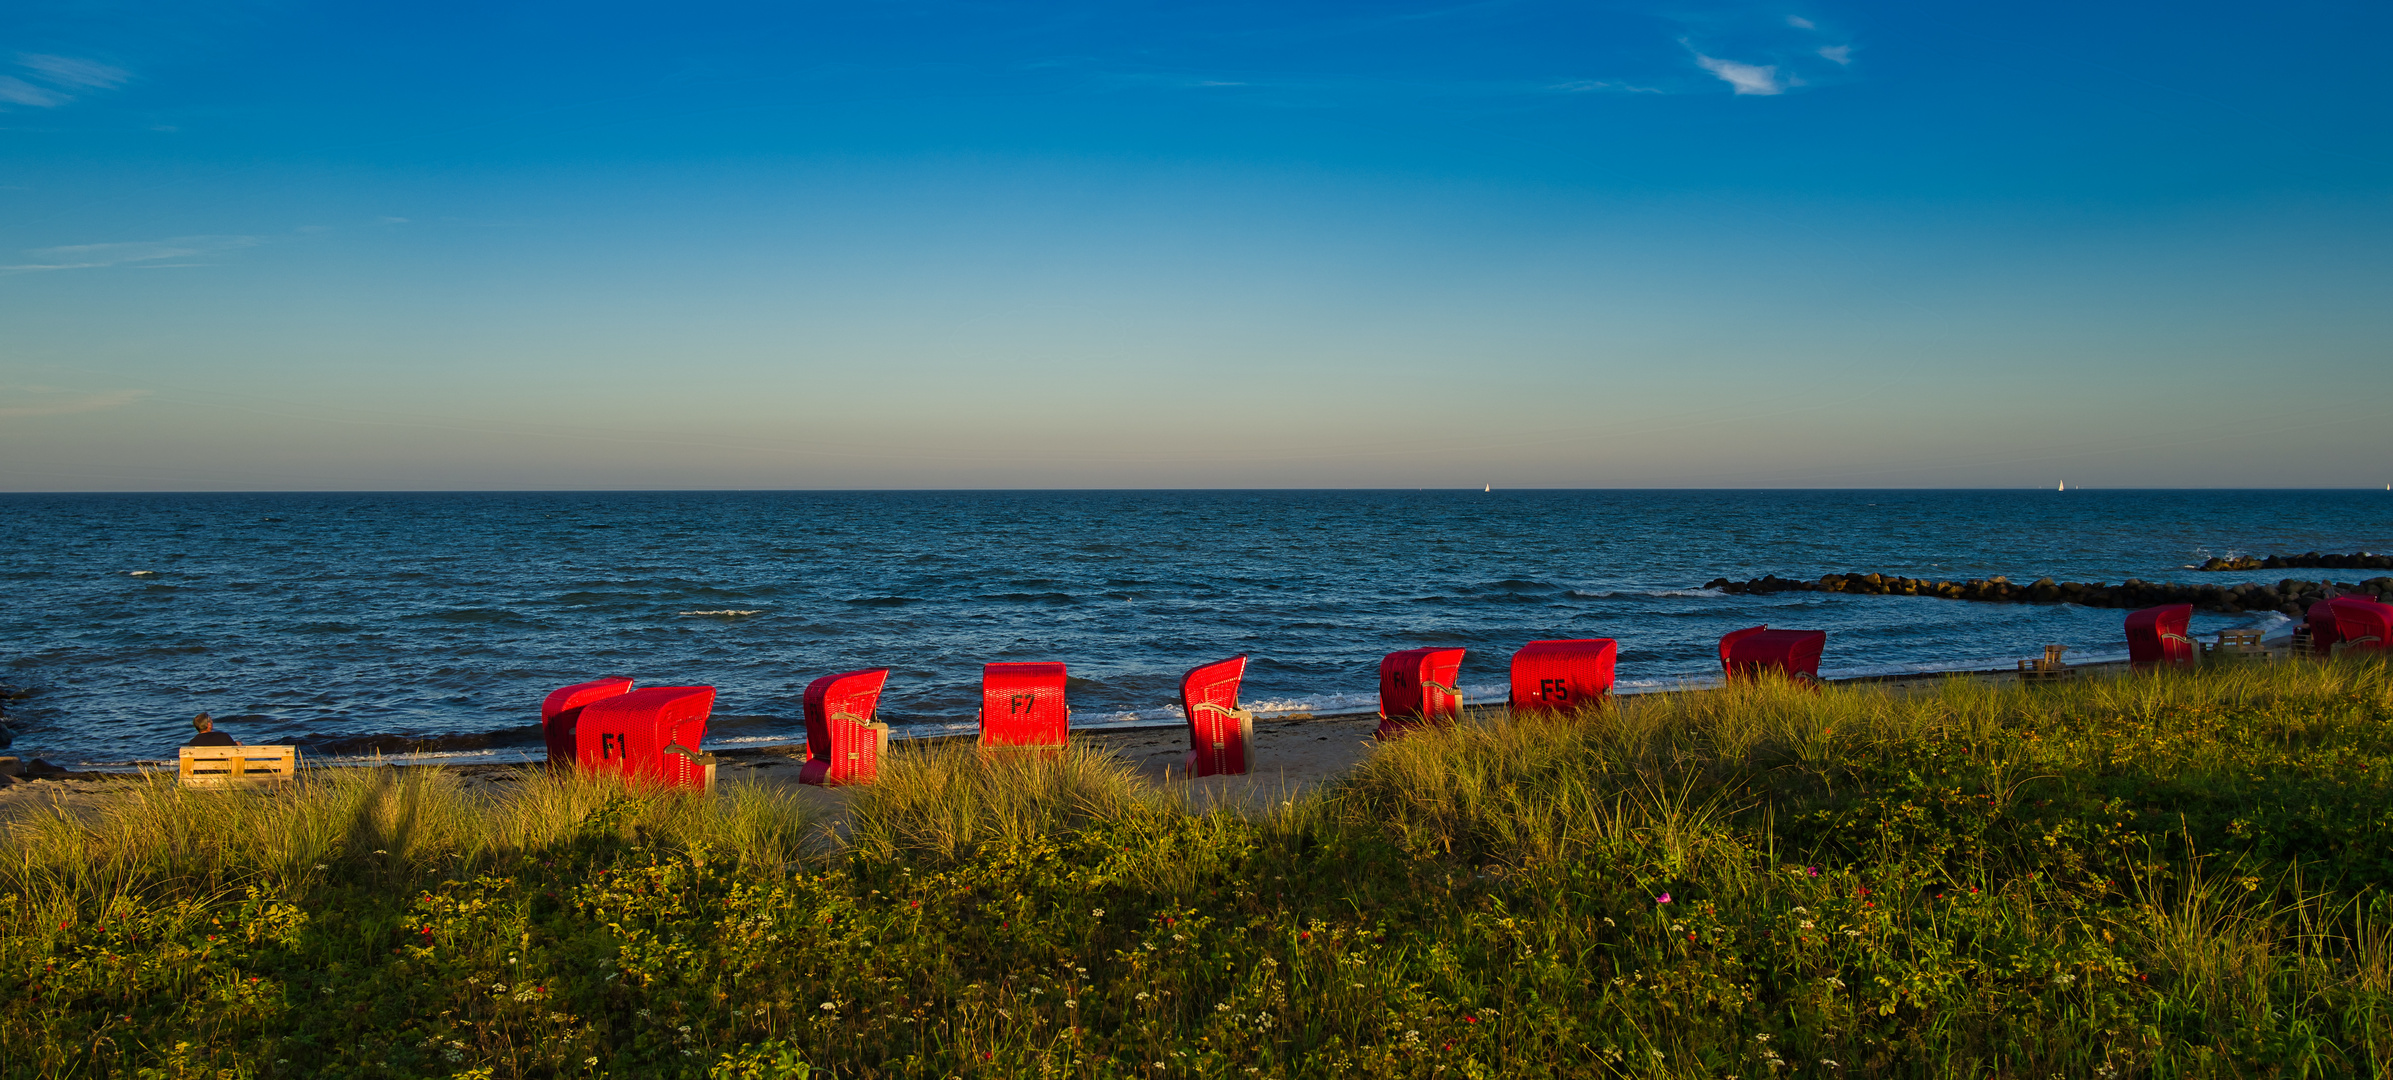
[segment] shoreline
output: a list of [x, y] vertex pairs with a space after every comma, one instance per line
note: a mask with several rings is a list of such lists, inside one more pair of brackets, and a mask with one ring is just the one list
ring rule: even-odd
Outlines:
[[[1254, 769], [1245, 775], [1171, 779], [1188, 747], [1184, 720], [1073, 729], [1074, 740], [1101, 748], [1129, 764], [1136, 775], [1150, 784], [1180, 786], [1196, 800], [1255, 808], [1297, 798], [1346, 774], [1370, 753], [1379, 719], [1376, 711], [1282, 714], [1255, 721]], [[78, 814], [96, 813], [113, 790], [167, 769], [149, 766], [126, 769], [49, 770], [0, 785], [0, 828], [24, 815], [59, 807]], [[819, 787], [798, 781], [807, 747], [805, 741], [712, 750], [718, 760], [717, 786], [760, 783], [783, 791], [831, 816], [865, 787]], [[431, 768], [449, 771], [477, 793], [493, 794], [547, 764], [540, 758], [505, 761], [426, 760], [417, 755], [303, 760], [302, 771], [362, 768]], [[2015, 680], [2016, 669], [1974, 669], [1854, 676], [1822, 681], [1829, 686], [1881, 686], [1900, 696], [1932, 689], [1948, 678]], [[2127, 669], [2127, 662], [2105, 660], [2070, 666], [2082, 675], [2114, 675]], [[923, 745], [974, 739], [975, 732], [937, 732], [895, 741]], [[1655, 694], [1712, 690], [1714, 686], [1682, 685], [1613, 695], [1630, 700]], [[1501, 706], [1472, 706], [1477, 716]]]

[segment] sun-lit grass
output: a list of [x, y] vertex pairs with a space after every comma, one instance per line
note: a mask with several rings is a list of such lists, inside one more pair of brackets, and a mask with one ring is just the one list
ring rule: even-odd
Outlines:
[[1383, 745], [1345, 781], [1263, 812], [1241, 813], [1148, 783], [1101, 753], [984, 756], [964, 746], [903, 748], [833, 824], [762, 788], [680, 797], [537, 773], [485, 795], [438, 769], [329, 769], [279, 792], [197, 792], [162, 781], [132, 786], [96, 818], [42, 817], [13, 825], [0, 875], [0, 1072], [66, 1076], [788, 1076], [812, 1066], [844, 1076], [2381, 1076], [2393, 1067], [2393, 681], [2380, 661], [2250, 664], [2031, 688], [1955, 678], [1926, 693], [1765, 683], [1644, 697], [1569, 718], [1487, 715]]

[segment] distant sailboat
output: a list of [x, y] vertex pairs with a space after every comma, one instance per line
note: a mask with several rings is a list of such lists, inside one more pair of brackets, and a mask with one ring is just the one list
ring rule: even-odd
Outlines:
[[1492, 492], [1492, 485], [1487, 484], [1483, 484], [1483, 493]]
[[2059, 483], [2059, 484], [2055, 491], [2060, 491], [2065, 492], [2066, 488], [2065, 481]]

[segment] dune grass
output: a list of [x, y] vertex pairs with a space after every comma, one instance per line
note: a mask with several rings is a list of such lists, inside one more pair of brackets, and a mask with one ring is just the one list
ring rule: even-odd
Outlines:
[[1382, 746], [1343, 783], [1265, 811], [1241, 812], [1148, 784], [1100, 753], [985, 758], [965, 748], [902, 748], [836, 826], [755, 788], [683, 797], [541, 774], [483, 796], [436, 769], [326, 771], [281, 792], [196, 792], [162, 782], [138, 785], [95, 821], [58, 816], [17, 823], [0, 854], [0, 1072], [46, 1076], [1403, 1076], [2383, 1076], [2393, 1069], [2393, 681], [2383, 663], [2351, 658], [2100, 679], [2035, 689], [1953, 679], [1929, 695], [1763, 684], [1644, 698], [1571, 718], [1485, 716]]

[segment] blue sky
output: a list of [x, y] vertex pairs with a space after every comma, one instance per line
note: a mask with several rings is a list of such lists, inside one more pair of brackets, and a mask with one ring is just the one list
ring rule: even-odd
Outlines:
[[2393, 338], [2393, 107], [2380, 56], [2393, 14], [2385, 5], [963, 4], [562, 6], [35, 3], [0, 10], [0, 487], [12, 490], [1045, 487], [2374, 486], [2393, 480], [2387, 345]]

